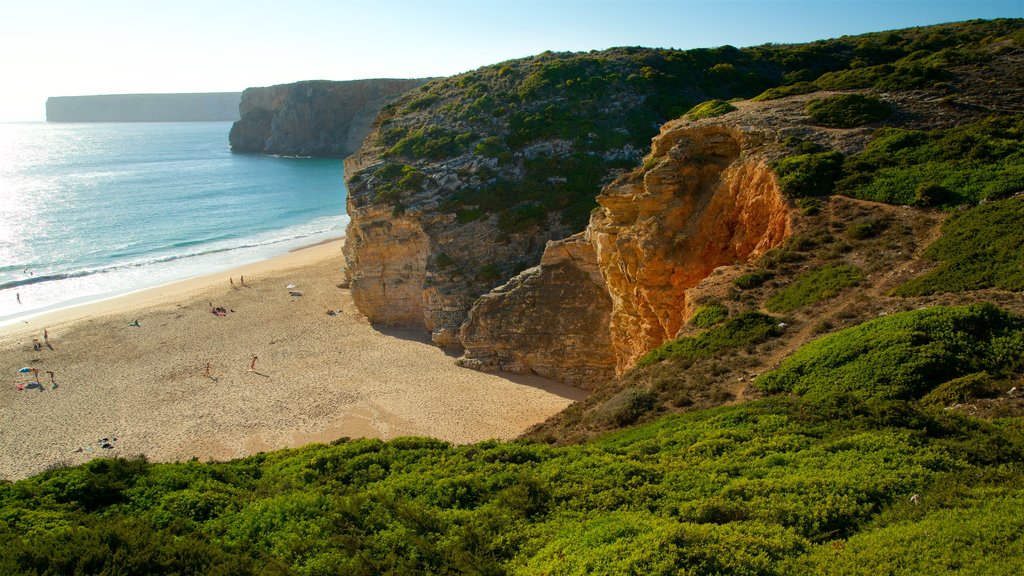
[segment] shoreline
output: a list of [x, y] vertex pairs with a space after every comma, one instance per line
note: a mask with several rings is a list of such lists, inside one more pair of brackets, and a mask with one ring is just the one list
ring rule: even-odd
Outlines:
[[[342, 240], [335, 240], [251, 264], [42, 315], [0, 330], [0, 459], [0, 478], [18, 479], [52, 467], [79, 464], [96, 457], [145, 455], [150, 461], [169, 462], [193, 458], [223, 460], [344, 437], [428, 436], [455, 443], [512, 438], [587, 395], [583, 391], [540, 378], [479, 372], [458, 367], [444, 351], [430, 343], [424, 332], [374, 328], [355, 307], [348, 290], [337, 287], [342, 280]], [[45, 328], [53, 349], [33, 350], [32, 337], [42, 342]], [[24, 387], [32, 378], [20, 368], [38, 369], [40, 386]]]
[[98, 315], [113, 313], [119, 309], [154, 303], [183, 295], [189, 291], [215, 286], [220, 280], [244, 275], [248, 269], [257, 274], [265, 270], [274, 270], [284, 267], [299, 266], [326, 256], [319, 251], [315, 253], [306, 251], [335, 245], [339, 255], [344, 242], [344, 237], [334, 237], [291, 249], [286, 252], [247, 264], [170, 281], [160, 285], [137, 289], [96, 299], [32, 313], [23, 318], [12, 320], [5, 324], [0, 324], [0, 338], [27, 332], [37, 331], [50, 325], [66, 324]]

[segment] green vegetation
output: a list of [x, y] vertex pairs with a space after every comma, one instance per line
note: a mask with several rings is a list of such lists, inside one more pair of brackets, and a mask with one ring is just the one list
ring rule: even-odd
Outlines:
[[869, 123], [881, 121], [891, 115], [892, 110], [890, 106], [876, 97], [860, 94], [843, 94], [821, 99], [816, 99], [809, 102], [806, 108], [807, 113], [816, 124], [823, 126], [835, 128], [850, 128]]
[[937, 268], [906, 283], [894, 291], [895, 295], [910, 296], [993, 288], [1015, 291], [1024, 291], [1024, 198], [1014, 198], [983, 205], [953, 216], [944, 224], [942, 237], [926, 249], [924, 256], [940, 263]]
[[751, 99], [755, 101], [761, 101], [777, 99], [790, 96], [815, 92], [821, 90], [818, 86], [810, 82], [804, 81], [792, 84], [771, 88]]
[[684, 114], [684, 118], [691, 120], [698, 120], [720, 116], [732, 111], [737, 110], [735, 106], [723, 100], [716, 99], [704, 102], [695, 106]]
[[962, 376], [984, 372], [996, 377], [1007, 378], [1020, 368], [1024, 352], [1024, 321], [1009, 315], [989, 303], [959, 307], [939, 307], [901, 313], [867, 322], [859, 326], [811, 342], [790, 357], [777, 370], [759, 377], [755, 384], [765, 391], [788, 391], [816, 399], [834, 398], [902, 400], [920, 399], [941, 384]]
[[826, 152], [822, 153], [812, 153], [789, 156], [773, 164], [773, 168], [777, 174], [780, 187], [784, 193], [796, 198], [826, 195], [832, 193], [835, 181], [842, 175], [842, 170], [844, 157], [839, 152]]
[[922, 398], [921, 403], [939, 407], [946, 407], [971, 401], [979, 398], [998, 395], [1002, 390], [1002, 385], [985, 372], [980, 372], [950, 380], [936, 387]]
[[719, 303], [712, 303], [697, 308], [690, 319], [689, 324], [698, 328], [708, 328], [724, 321], [728, 316], [728, 308]]
[[[757, 382], [768, 389], [797, 392], [738, 405], [670, 416], [581, 445], [557, 447], [525, 442], [485, 442], [461, 447], [430, 439], [356, 440], [269, 453], [226, 463], [149, 464], [141, 460], [98, 460], [0, 486], [0, 572], [5, 574], [144, 573], [259, 574], [596, 573], [783, 575], [797, 573], [872, 573], [880, 567], [895, 574], [944, 573], [953, 565], [978, 573], [1012, 573], [1024, 555], [1018, 534], [1024, 527], [1024, 422], [1019, 418], [988, 422], [913, 402], [952, 378], [987, 373], [1003, 379], [1024, 351], [1024, 322], [988, 305], [909, 312], [876, 320], [811, 343]], [[630, 387], [605, 404], [603, 417], [626, 424], [653, 405], [651, 393]], [[771, 329], [771, 318], [747, 314], [743, 321], [753, 333]]]
[[843, 178], [836, 183], [835, 192], [859, 198], [897, 204], [949, 207], [966, 203], [975, 204], [982, 200], [994, 200], [1024, 190], [1024, 115], [987, 119], [960, 127], [929, 132], [891, 128], [880, 129], [864, 151], [848, 158], [843, 168]]
[[747, 290], [760, 287], [767, 281], [774, 277], [773, 273], [766, 270], [761, 270], [749, 273], [736, 277], [733, 282], [735, 286], [741, 289]]
[[1024, 115], [990, 118], [959, 127], [929, 132], [896, 128], [880, 128], [863, 151], [844, 159], [838, 152], [800, 153], [784, 158], [773, 165], [784, 192], [793, 197], [824, 195], [834, 192], [861, 199], [897, 204], [942, 207], [946, 208], [1004, 198], [1024, 189]]
[[[645, 150], [661, 124], [692, 109], [691, 114], [720, 113], [732, 108], [727, 100], [761, 95], [767, 98], [822, 89], [920, 87], [917, 78], [938, 79], [942, 68], [966, 62], [984, 62], [1000, 42], [1014, 43], [1020, 24], [1014, 20], [993, 20], [935, 26], [787, 46], [769, 45], [739, 49], [729, 46], [684, 51], [627, 47], [591, 53], [544, 53], [533, 57], [503, 62], [451, 78], [435, 80], [388, 107], [382, 115], [379, 135], [389, 159], [421, 168], [469, 153], [500, 160], [494, 173], [444, 195], [445, 207], [455, 214], [501, 215], [521, 203], [541, 207], [558, 218], [546, 219], [544, 226], [560, 226], [568, 232], [583, 229], [599, 189], [615, 171], [634, 167], [639, 158], [621, 152], [626, 149]], [[825, 194], [832, 190], [832, 158], [822, 157], [822, 165], [792, 176], [794, 195]], [[547, 141], [564, 143], [557, 149], [525, 152], [528, 147]], [[522, 218], [505, 218], [514, 232]], [[376, 196], [387, 202], [398, 201], [388, 194]]]
[[803, 306], [836, 296], [842, 289], [857, 285], [863, 278], [862, 272], [854, 266], [848, 265], [827, 265], [803, 274], [791, 283], [774, 294], [766, 303], [766, 308], [773, 312], [788, 312]]
[[743, 347], [761, 342], [779, 334], [778, 320], [770, 316], [754, 312], [744, 312], [729, 319], [721, 325], [709, 329], [694, 337], [684, 337], [666, 343], [645, 355], [637, 363], [637, 369], [665, 360], [690, 360], [714, 355], [726, 349]]

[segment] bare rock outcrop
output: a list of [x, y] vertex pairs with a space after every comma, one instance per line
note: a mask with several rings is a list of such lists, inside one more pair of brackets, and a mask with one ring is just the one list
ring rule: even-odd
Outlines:
[[581, 233], [567, 239], [548, 243], [540, 265], [529, 269], [477, 300], [461, 330], [461, 340], [466, 352], [457, 362], [463, 366], [483, 370], [501, 370], [514, 373], [532, 373], [587, 389], [592, 389], [614, 374], [615, 364], [608, 327], [612, 307], [607, 288], [597, 265], [596, 255], [586, 235]]
[[647, 169], [637, 170], [606, 187], [597, 199], [602, 208], [593, 215], [589, 231], [612, 301], [610, 332], [619, 372], [631, 367], [640, 356], [675, 336], [685, 320], [685, 292], [706, 277], [718, 266], [752, 260], [783, 241], [789, 233], [789, 211], [775, 176], [763, 158], [743, 151], [756, 146], [756, 136], [727, 125], [715, 124], [693, 126], [686, 122], [668, 123], [654, 142]]
[[597, 198], [601, 208], [594, 213], [587, 231], [561, 242], [549, 242], [540, 266], [526, 271], [478, 300], [462, 328], [463, 366], [523, 373], [532, 372], [578, 385], [605, 379], [632, 366], [639, 357], [676, 335], [688, 316], [686, 293], [718, 267], [753, 260], [783, 241], [790, 234], [789, 211], [774, 174], [760, 153], [760, 133], [747, 133], [732, 124], [680, 122], [668, 123], [654, 142], [645, 166], [612, 182]]
[[344, 157], [356, 151], [368, 133], [373, 120], [384, 105], [400, 95], [425, 83], [429, 79], [368, 79], [349, 81], [306, 81], [267, 87], [248, 88], [242, 94], [239, 106], [240, 118], [231, 128], [229, 140], [233, 151], [299, 156]]

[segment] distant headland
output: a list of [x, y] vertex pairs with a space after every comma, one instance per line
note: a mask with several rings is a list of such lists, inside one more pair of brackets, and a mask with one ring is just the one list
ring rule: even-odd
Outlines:
[[293, 156], [311, 156], [343, 158], [357, 151], [370, 130], [371, 123], [385, 105], [399, 96], [428, 82], [430, 78], [420, 79], [369, 79], [345, 81], [312, 80], [264, 87], [247, 88], [241, 95], [240, 112], [241, 117], [230, 129], [229, 140], [233, 151]]
[[46, 104], [46, 118], [48, 122], [169, 122], [192, 121], [234, 121], [239, 119], [240, 92], [208, 93], [125, 94], [49, 97]]

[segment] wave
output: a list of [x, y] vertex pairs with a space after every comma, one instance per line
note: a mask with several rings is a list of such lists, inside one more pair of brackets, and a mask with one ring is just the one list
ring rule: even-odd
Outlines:
[[[329, 227], [251, 242], [226, 246], [212, 247], [206, 249], [154, 257], [146, 259], [60, 273], [32, 276], [0, 283], [0, 290], [14, 288], [47, 282], [56, 281], [143, 267], [158, 264], [244, 249], [265, 247], [281, 243], [293, 241], [329, 232], [335, 227], [333, 225]], [[189, 247], [198, 244], [193, 241], [176, 242], [172, 247]]]

